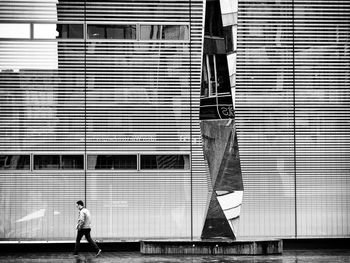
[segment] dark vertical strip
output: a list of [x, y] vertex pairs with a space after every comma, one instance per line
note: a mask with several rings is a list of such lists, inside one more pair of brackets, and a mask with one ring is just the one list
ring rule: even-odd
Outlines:
[[191, 183], [190, 192], [191, 205], [190, 203], [191, 209], [191, 240], [193, 240], [193, 182], [192, 161], [193, 157], [192, 152], [192, 42], [191, 38], [192, 34], [191, 35], [192, 27], [192, 15], [191, 8], [192, 8], [191, 4], [191, 0], [189, 0], [189, 41], [190, 39], [189, 46], [189, 75], [190, 95], [190, 152], [191, 156], [190, 165], [190, 185]]
[[33, 40], [34, 38], [34, 24], [32, 23], [30, 23], [30, 39]]
[[297, 171], [296, 150], [296, 100], [295, 79], [295, 12], [295, 5], [294, 0], [292, 0], [292, 75], [293, 97], [293, 131], [294, 153], [294, 195], [295, 209], [294, 213], [295, 217], [295, 235], [296, 239], [298, 237], [297, 224], [297, 188], [296, 190], [297, 184], [297, 179], [296, 175]]
[[84, 2], [84, 31], [83, 29], [84, 37], [84, 81], [84, 131], [84, 157], [85, 161], [84, 166], [84, 194], [85, 206], [87, 206], [87, 153], [86, 155], [87, 149], [87, 100], [87, 82], [86, 84], [87, 78], [87, 70], [86, 66], [87, 60], [86, 56], [87, 52], [86, 36], [87, 32], [86, 20], [86, 8], [87, 8], [86, 4], [86, 0]]

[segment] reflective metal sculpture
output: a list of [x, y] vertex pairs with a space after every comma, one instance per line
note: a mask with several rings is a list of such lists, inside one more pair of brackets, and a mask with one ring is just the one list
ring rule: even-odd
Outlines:
[[207, 1], [204, 46], [201, 103], [201, 129], [203, 140], [203, 148], [209, 171], [212, 189], [209, 194], [209, 201], [206, 218], [201, 237], [205, 239], [212, 238], [227, 238], [236, 239], [238, 223], [243, 196], [243, 186], [236, 129], [234, 118], [234, 105], [236, 49], [237, 15], [237, 1], [225, 0]]

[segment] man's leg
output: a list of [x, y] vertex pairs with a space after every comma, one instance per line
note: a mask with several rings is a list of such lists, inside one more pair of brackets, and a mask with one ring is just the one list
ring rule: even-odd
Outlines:
[[84, 234], [82, 230], [78, 230], [77, 233], [75, 247], [74, 251], [74, 255], [77, 255], [79, 253], [80, 243], [81, 239]]
[[91, 230], [92, 229], [85, 229], [85, 236], [87, 241], [94, 247], [97, 252], [100, 250], [100, 249], [97, 244], [93, 241], [90, 234]]

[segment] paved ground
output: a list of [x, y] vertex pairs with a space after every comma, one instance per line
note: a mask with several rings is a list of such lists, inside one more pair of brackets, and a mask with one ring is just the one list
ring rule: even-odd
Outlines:
[[6, 262], [10, 263], [15, 262], [27, 262], [36, 263], [51, 262], [55, 263], [59, 262], [72, 263], [96, 263], [100, 262], [141, 263], [176, 263], [180, 262], [201, 263], [207, 262], [212, 263], [227, 263], [231, 262], [252, 263], [314, 263], [318, 262], [327, 263], [331, 263], [350, 262], [350, 250], [287, 250], [289, 251], [284, 251], [282, 255], [264, 256], [188, 256], [159, 256], [143, 255], [137, 252], [103, 252], [100, 257], [96, 258], [93, 253], [84, 252], [79, 257], [75, 257], [70, 253], [23, 253], [13, 254], [1, 252], [0, 257], [0, 262]]

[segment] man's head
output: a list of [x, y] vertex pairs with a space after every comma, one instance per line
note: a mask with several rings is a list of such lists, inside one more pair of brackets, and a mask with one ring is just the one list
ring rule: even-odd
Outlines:
[[81, 210], [84, 206], [84, 204], [82, 200], [80, 200], [76, 202], [76, 205], [79, 210]]

